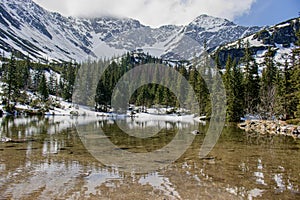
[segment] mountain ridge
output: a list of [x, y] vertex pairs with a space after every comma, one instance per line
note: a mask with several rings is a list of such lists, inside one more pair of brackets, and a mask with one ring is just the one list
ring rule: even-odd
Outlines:
[[83, 61], [90, 57], [95, 59], [103, 57], [109, 58], [115, 56], [121, 55], [126, 52], [138, 49], [142, 49], [152, 55], [166, 59], [189, 59], [195, 55], [200, 55], [204, 49], [204, 42], [207, 42], [208, 48], [212, 48], [228, 42], [234, 41], [239, 38], [246, 35], [257, 32], [262, 27], [246, 27], [237, 25], [229, 20], [213, 17], [206, 15], [201, 15], [186, 26], [165, 25], [158, 28], [154, 28], [141, 24], [138, 20], [127, 18], [106, 17], [90, 18], [66, 17], [56, 12], [50, 12], [40, 6], [31, 0], [22, 1], [18, 0], [14, 1], [4, 0], [0, 7], [1, 12], [0, 17], [0, 48], [4, 53], [8, 53], [13, 49], [24, 57], [28, 56], [32, 59], [44, 62], [50, 60], [59, 62], [72, 60]]
[[266, 27], [261, 30], [246, 37], [240, 38], [239, 40], [225, 44], [220, 46], [211, 53], [218, 54], [219, 58], [222, 66], [224, 66], [229, 55], [233, 58], [238, 62], [244, 55], [246, 43], [249, 42], [250, 46], [249, 48], [256, 61], [261, 67], [263, 66], [264, 56], [267, 51], [269, 47], [275, 52], [274, 58], [278, 65], [283, 66], [286, 61], [291, 62], [290, 56], [293, 50], [296, 46], [295, 42], [298, 40], [296, 33], [300, 30], [300, 17], [281, 22], [275, 25], [270, 27]]

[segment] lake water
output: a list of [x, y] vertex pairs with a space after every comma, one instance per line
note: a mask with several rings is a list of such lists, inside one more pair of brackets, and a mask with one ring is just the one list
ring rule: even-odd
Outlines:
[[[247, 134], [240, 130], [234, 125], [226, 125], [217, 143], [209, 154], [204, 158], [199, 156], [200, 149], [204, 141], [209, 124], [160, 121], [139, 121], [135, 119], [123, 119], [115, 121], [111, 119], [102, 119], [92, 120], [84, 118], [72, 119], [68, 117], [58, 117], [40, 118], [36, 117], [19, 119], [7, 118], [1, 119], [0, 138], [7, 137], [12, 138], [14, 142], [0, 143], [0, 199], [300, 199], [300, 143], [289, 137], [276, 137]], [[191, 134], [191, 130], [198, 130], [200, 134], [195, 136]]]

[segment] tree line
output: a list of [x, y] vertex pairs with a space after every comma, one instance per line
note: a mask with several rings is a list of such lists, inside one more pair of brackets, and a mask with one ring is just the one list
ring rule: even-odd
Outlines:
[[[79, 66], [77, 63], [70, 62], [58, 64], [43, 64], [30, 61], [29, 58], [23, 60], [17, 59], [14, 53], [12, 53], [10, 58], [1, 57], [2, 65], [0, 68], [0, 81], [3, 82], [1, 95], [2, 103], [6, 111], [12, 113], [16, 108], [16, 104], [19, 103], [25, 105], [29, 105], [35, 108], [39, 108], [46, 103], [51, 103], [49, 96], [52, 95], [63, 98], [67, 101], [72, 101], [73, 88]], [[38, 97], [39, 98], [34, 98], [30, 93]]]

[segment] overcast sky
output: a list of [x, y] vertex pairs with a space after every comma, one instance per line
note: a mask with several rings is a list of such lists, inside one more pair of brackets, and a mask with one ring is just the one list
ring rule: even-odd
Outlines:
[[86, 17], [105, 16], [110, 15], [120, 17], [127, 17], [139, 20], [142, 24], [157, 27], [163, 25], [170, 24], [185, 25], [189, 23], [194, 19], [201, 14], [207, 14], [212, 16], [226, 18], [235, 22], [241, 25], [272, 25], [297, 16], [300, 11], [300, 0], [33, 0], [38, 4], [49, 10], [58, 12], [66, 16], [82, 16]]

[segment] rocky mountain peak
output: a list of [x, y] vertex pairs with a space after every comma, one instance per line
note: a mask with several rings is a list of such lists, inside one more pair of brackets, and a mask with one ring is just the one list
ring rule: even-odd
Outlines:
[[226, 19], [215, 17], [209, 16], [205, 14], [199, 16], [188, 25], [190, 26], [194, 26], [205, 29], [205, 30], [209, 30], [219, 28], [217, 29], [230, 26], [235, 26], [235, 24], [234, 23], [229, 21]]

